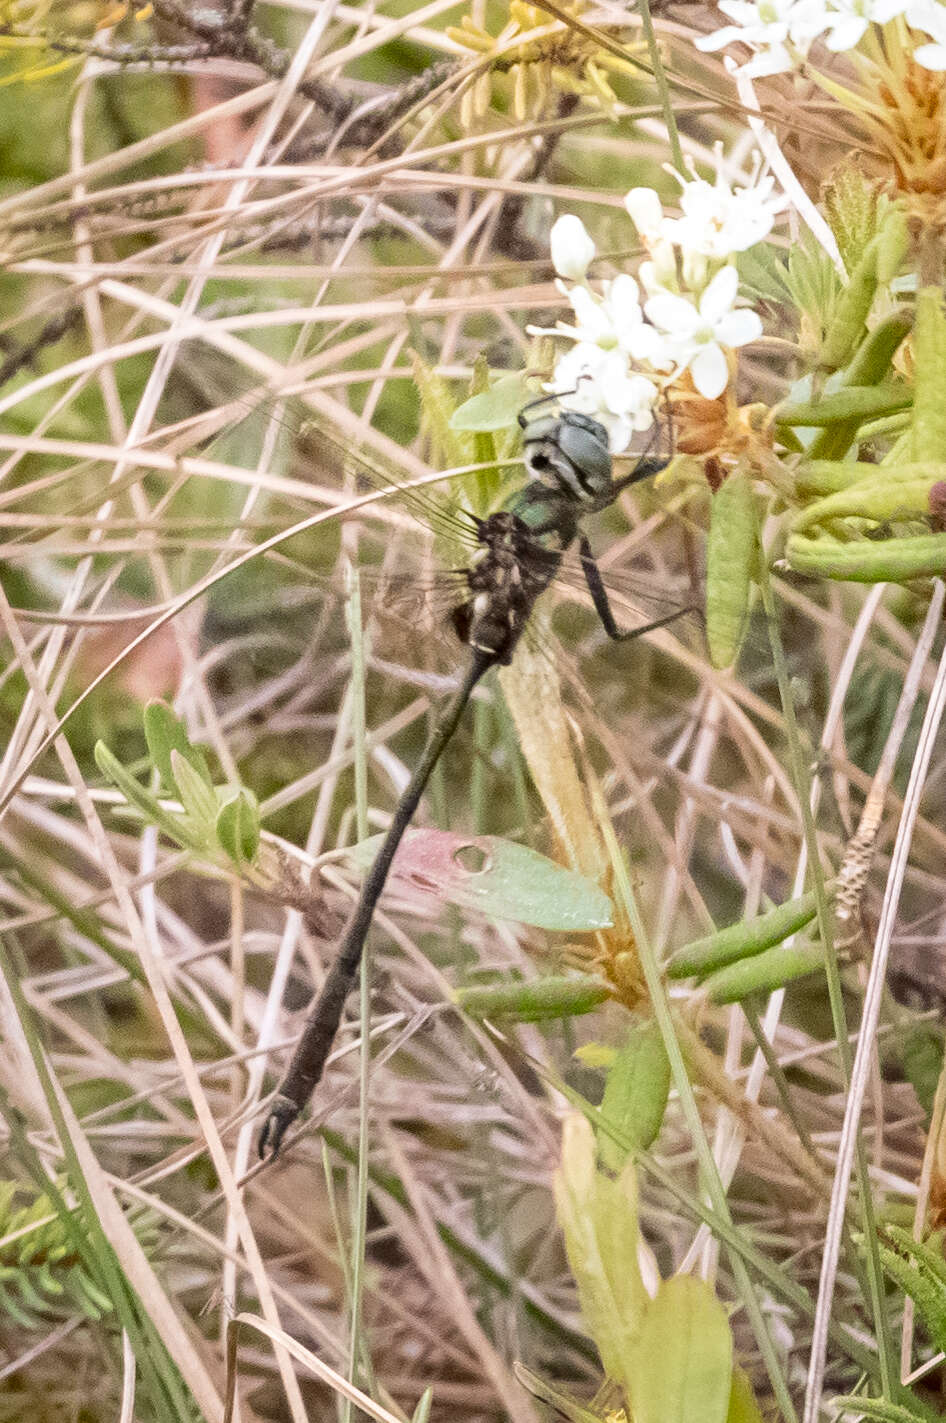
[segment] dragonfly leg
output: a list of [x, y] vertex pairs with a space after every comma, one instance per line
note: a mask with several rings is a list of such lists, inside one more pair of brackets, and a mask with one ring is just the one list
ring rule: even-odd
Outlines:
[[313, 1008], [306, 1021], [301, 1038], [261, 1130], [257, 1148], [261, 1160], [269, 1149], [275, 1159], [287, 1129], [303, 1110], [322, 1075], [344, 1012], [345, 1003], [355, 980], [376, 904], [383, 890], [394, 855], [420, 801], [434, 767], [458, 725], [475, 685], [497, 659], [489, 654], [474, 652], [461, 685], [443, 710], [396, 809], [386, 835], [364, 881], [337, 954]]
[[669, 458], [656, 456], [642, 456], [631, 471], [621, 478], [612, 482], [609, 498], [611, 503], [624, 490], [634, 484], [657, 474], [667, 467], [670, 462]]
[[605, 586], [588, 539], [584, 532], [579, 532], [578, 539], [580, 561], [586, 582], [596, 611], [604, 629], [610, 639], [619, 642], [632, 640], [648, 632], [669, 624], [684, 614], [694, 611], [693, 606], [684, 606], [660, 618], [628, 630], [623, 630], [618, 627], [611, 609]]

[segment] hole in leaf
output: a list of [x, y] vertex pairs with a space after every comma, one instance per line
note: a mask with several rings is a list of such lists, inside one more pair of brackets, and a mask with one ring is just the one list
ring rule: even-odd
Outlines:
[[461, 869], [471, 874], [481, 874], [490, 866], [491, 858], [489, 854], [479, 846], [471, 843], [457, 848], [453, 853], [454, 863]]

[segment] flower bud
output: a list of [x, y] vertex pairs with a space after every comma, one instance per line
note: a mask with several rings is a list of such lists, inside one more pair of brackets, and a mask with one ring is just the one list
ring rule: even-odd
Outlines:
[[559, 276], [574, 281], [583, 281], [589, 266], [595, 255], [595, 244], [578, 216], [565, 214], [558, 218], [552, 227], [550, 235], [551, 256], [555, 270]]
[[640, 187], [630, 190], [624, 200], [625, 206], [643, 241], [648, 245], [659, 237], [663, 220], [662, 206], [656, 192], [651, 188]]

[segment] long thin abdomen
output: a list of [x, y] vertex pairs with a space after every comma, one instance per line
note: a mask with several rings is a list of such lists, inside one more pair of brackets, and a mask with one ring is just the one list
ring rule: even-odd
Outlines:
[[261, 1159], [269, 1146], [275, 1158], [286, 1130], [304, 1108], [321, 1077], [339, 1026], [347, 997], [353, 985], [376, 905], [382, 892], [397, 848], [419, 803], [432, 772], [458, 725], [475, 685], [497, 658], [474, 650], [463, 683], [442, 712], [392, 818], [390, 827], [365, 879], [335, 959], [314, 1006], [307, 1019], [303, 1033], [260, 1133], [258, 1148]]

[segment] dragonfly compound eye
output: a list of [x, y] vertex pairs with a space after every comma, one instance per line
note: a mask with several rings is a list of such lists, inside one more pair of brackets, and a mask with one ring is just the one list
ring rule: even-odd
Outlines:
[[564, 412], [559, 423], [558, 440], [559, 448], [574, 468], [581, 488], [589, 496], [595, 497], [605, 494], [610, 490], [612, 482], [612, 462], [607, 431], [601, 423], [577, 412]]
[[581, 413], [568, 411], [556, 417], [543, 417], [528, 422], [524, 429], [524, 460], [529, 474], [547, 484], [556, 485], [577, 500], [589, 499], [595, 502], [610, 490], [612, 465], [606, 429], [599, 422]]

